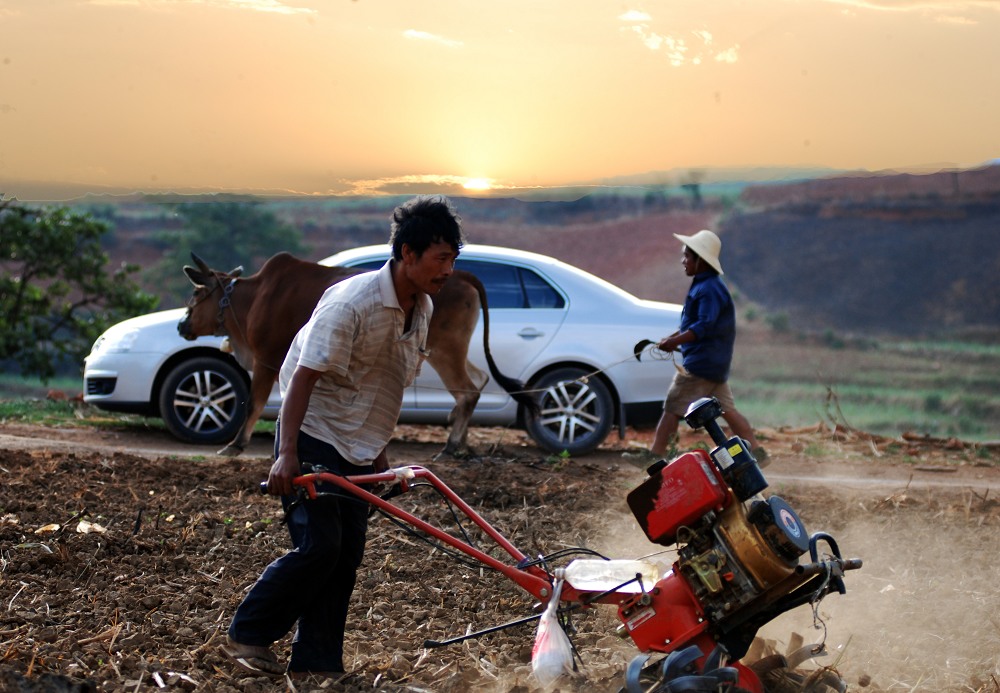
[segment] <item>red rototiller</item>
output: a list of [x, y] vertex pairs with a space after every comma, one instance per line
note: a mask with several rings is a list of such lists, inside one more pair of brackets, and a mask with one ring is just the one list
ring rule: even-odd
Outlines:
[[[648, 467], [648, 478], [627, 495], [628, 504], [650, 542], [664, 546], [677, 545], [677, 559], [662, 577], [656, 565], [645, 561], [596, 559], [593, 551], [572, 549], [534, 558], [526, 556], [429, 470], [414, 465], [374, 474], [343, 477], [328, 473], [306, 474], [294, 480], [314, 499], [318, 483], [333, 484], [382, 512], [502, 574], [542, 602], [551, 602], [562, 615], [597, 603], [617, 606], [621, 634], [630, 638], [642, 654], [633, 659], [626, 672], [624, 690], [630, 693], [765, 693], [768, 670], [797, 664], [775, 655], [748, 665], [741, 662], [759, 629], [785, 611], [807, 604], [815, 605], [830, 592], [845, 593], [844, 572], [862, 567], [861, 559], [842, 559], [835, 539], [824, 532], [809, 534], [793, 509], [778, 496], [762, 497], [768, 484], [744, 442], [739, 437], [726, 438], [716, 420], [723, 412], [714, 397], [695, 401], [684, 420], [693, 428], [705, 428], [717, 446], [708, 453], [698, 449]], [[500, 560], [473, 545], [466, 534], [462, 540], [395, 505], [390, 499], [419, 483], [431, 485], [511, 558]], [[444, 641], [427, 641], [424, 646], [435, 647], [456, 643], [541, 618], [534, 616]], [[818, 690], [846, 690], [839, 676], [827, 675]], [[389, 483], [390, 491], [379, 496], [361, 487]], [[590, 554], [590, 558], [576, 558], [564, 564], [574, 554]]]

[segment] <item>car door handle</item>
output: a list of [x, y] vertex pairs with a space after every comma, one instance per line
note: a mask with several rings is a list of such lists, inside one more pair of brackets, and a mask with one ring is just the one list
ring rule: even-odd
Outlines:
[[518, 332], [518, 336], [528, 340], [533, 339], [544, 336], [544, 333], [534, 328], [524, 328]]

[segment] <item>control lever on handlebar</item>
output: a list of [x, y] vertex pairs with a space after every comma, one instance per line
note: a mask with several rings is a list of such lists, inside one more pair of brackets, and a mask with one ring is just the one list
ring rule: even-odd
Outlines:
[[846, 588], [843, 581], [843, 570], [859, 569], [862, 564], [861, 559], [842, 559], [840, 551], [835, 539], [830, 535], [824, 532], [816, 532], [809, 538], [809, 551], [810, 557], [814, 565], [818, 560], [818, 542], [824, 542], [832, 553], [834, 563], [838, 568], [837, 574], [831, 575], [830, 581], [834, 589], [841, 594], [846, 594]]
[[[388, 489], [376, 495], [384, 501], [388, 501], [406, 492], [410, 489], [409, 480], [412, 475], [405, 468], [397, 470], [388, 470], [395, 472], [395, 479], [391, 484]], [[297, 477], [293, 480], [293, 485], [297, 487], [306, 489], [311, 497], [314, 492], [312, 485], [306, 479], [311, 475], [306, 475]], [[268, 481], [263, 481], [259, 483], [259, 492], [264, 495], [269, 494]], [[369, 518], [375, 513], [376, 507], [372, 506], [369, 511]]]

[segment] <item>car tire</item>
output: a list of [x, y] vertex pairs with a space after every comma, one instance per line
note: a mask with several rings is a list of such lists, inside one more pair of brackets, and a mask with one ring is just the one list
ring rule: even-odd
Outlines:
[[245, 377], [238, 368], [218, 358], [200, 357], [180, 362], [174, 366], [165, 379], [159, 395], [160, 414], [168, 430], [180, 440], [192, 443], [216, 444], [232, 440], [245, 421], [249, 402], [249, 390]]
[[615, 414], [613, 398], [605, 382], [578, 367], [564, 367], [546, 373], [531, 386], [538, 391], [539, 415], [529, 419], [526, 427], [529, 434], [540, 447], [554, 454], [566, 453], [576, 456], [588, 454], [602, 443], [612, 428]]

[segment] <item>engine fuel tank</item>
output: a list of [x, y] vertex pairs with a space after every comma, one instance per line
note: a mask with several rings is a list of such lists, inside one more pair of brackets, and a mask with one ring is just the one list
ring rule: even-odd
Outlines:
[[649, 540], [662, 545], [669, 545], [677, 541], [677, 533], [680, 528], [696, 522], [710, 511], [720, 511], [731, 503], [732, 498], [718, 470], [705, 451], [695, 450], [678, 457], [657, 469], [651, 468], [650, 477], [627, 495], [627, 503]]

